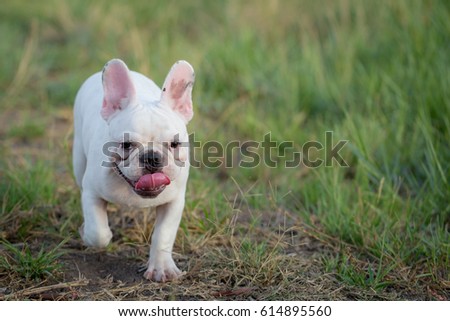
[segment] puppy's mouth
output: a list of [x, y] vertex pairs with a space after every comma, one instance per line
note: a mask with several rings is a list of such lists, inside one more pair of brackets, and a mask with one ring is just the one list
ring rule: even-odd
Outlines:
[[116, 173], [120, 176], [128, 183], [135, 193], [142, 197], [149, 198], [154, 198], [158, 196], [165, 188], [171, 182], [168, 176], [160, 172], [157, 172], [143, 175], [136, 181], [131, 180], [122, 173], [117, 164], [115, 164], [114, 169]]

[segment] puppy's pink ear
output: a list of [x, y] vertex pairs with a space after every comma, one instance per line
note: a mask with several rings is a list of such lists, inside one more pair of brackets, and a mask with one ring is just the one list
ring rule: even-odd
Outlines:
[[134, 101], [136, 96], [135, 89], [131, 79], [129, 69], [123, 61], [118, 59], [111, 60], [104, 66], [102, 76], [103, 87], [104, 93], [103, 104], [101, 112], [102, 117], [106, 120], [118, 110], [124, 109]]
[[173, 65], [166, 78], [163, 86], [161, 98], [161, 104], [173, 110], [180, 115], [186, 124], [193, 118], [192, 94], [192, 90], [195, 79], [195, 75], [193, 67], [187, 61], [178, 61]]

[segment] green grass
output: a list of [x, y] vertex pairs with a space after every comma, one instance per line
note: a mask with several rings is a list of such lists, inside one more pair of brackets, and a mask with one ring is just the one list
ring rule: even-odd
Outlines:
[[0, 244], [4, 246], [7, 252], [0, 258], [0, 268], [17, 275], [19, 278], [23, 278], [29, 280], [41, 281], [43, 279], [54, 276], [60, 270], [61, 266], [56, 260], [64, 253], [59, 248], [66, 242], [62, 242], [54, 248], [49, 250], [41, 247], [37, 254], [33, 254], [32, 251], [26, 243], [22, 249], [17, 249], [14, 245], [8, 242], [1, 242]]
[[55, 173], [50, 164], [43, 161], [26, 161], [13, 163], [11, 159], [5, 167], [3, 175], [5, 177], [0, 184], [0, 189], [2, 197], [2, 214], [10, 213], [13, 209], [30, 210], [37, 206], [51, 206], [55, 204], [56, 200], [55, 194], [56, 190], [55, 179]]
[[[287, 168], [276, 166], [201, 168], [191, 170], [185, 213], [175, 247], [186, 270], [193, 271], [186, 282], [199, 299], [214, 281], [218, 289], [240, 287], [258, 289], [248, 296], [258, 299], [374, 299], [417, 299], [448, 299], [450, 255], [450, 190], [449, 186], [450, 132], [450, 18], [448, 1], [382, 1], [332, 0], [323, 2], [305, 1], [190, 2], [46, 1], [35, 3], [8, 1], [0, 7], [0, 57], [4, 63], [0, 75], [1, 148], [0, 153], [0, 237], [15, 243], [44, 239], [47, 232], [55, 239], [71, 238], [76, 241], [81, 215], [78, 190], [71, 176], [70, 160], [71, 108], [76, 92], [83, 80], [115, 56], [125, 60], [131, 69], [143, 72], [161, 84], [170, 66], [178, 59], [188, 60], [197, 71], [193, 96], [195, 115], [189, 129], [202, 144], [212, 139], [226, 145], [229, 141], [262, 141], [267, 132], [278, 145], [272, 158], [282, 163], [309, 141], [318, 141], [325, 145], [325, 132], [332, 131], [334, 142], [348, 140], [340, 153], [350, 167], [331, 166]], [[128, 214], [127, 210], [111, 207], [115, 247], [119, 252], [147, 242], [151, 226], [151, 217]], [[172, 287], [165, 298], [191, 298]], [[147, 249], [134, 248], [132, 257], [144, 261]], [[314, 289], [328, 289], [322, 298], [307, 290], [305, 284]], [[294, 146], [283, 154], [279, 144], [289, 140]], [[324, 150], [312, 155], [324, 158]]]
[[16, 138], [22, 140], [30, 140], [35, 138], [38, 137], [44, 136], [45, 132], [45, 128], [46, 129], [44, 125], [32, 120], [30, 122], [14, 126], [8, 131], [7, 135], [12, 138]]

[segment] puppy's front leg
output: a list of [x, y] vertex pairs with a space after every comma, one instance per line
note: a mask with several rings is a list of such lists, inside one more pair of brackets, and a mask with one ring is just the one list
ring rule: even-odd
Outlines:
[[176, 235], [181, 219], [184, 206], [184, 195], [180, 196], [176, 200], [160, 206], [156, 207], [156, 222], [152, 237], [149, 262], [148, 263], [148, 268], [144, 275], [145, 278], [159, 282], [165, 282], [177, 278], [181, 273], [173, 261], [172, 254], [173, 245], [175, 241]]
[[107, 202], [87, 190], [83, 190], [82, 195], [82, 206], [84, 219], [84, 223], [80, 229], [80, 233], [84, 243], [86, 246], [97, 247], [106, 247], [109, 243], [112, 237], [112, 233], [109, 227], [106, 208], [107, 206]]

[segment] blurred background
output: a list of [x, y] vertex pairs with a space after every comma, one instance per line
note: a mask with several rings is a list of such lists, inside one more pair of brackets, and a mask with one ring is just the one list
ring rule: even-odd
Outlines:
[[[84, 80], [112, 58], [122, 58], [130, 68], [148, 76], [161, 86], [171, 65], [180, 58], [189, 61], [197, 72], [193, 95], [195, 116], [188, 129], [200, 143], [212, 140], [226, 144], [231, 141], [262, 141], [267, 132], [275, 142], [292, 141], [294, 149], [274, 151], [272, 158], [282, 164], [307, 141], [318, 141], [325, 145], [325, 131], [333, 131], [334, 145], [340, 140], [349, 140], [339, 153], [350, 166], [299, 167], [288, 169], [281, 165], [271, 168], [262, 164], [254, 168], [238, 167], [239, 152], [225, 156], [237, 161], [231, 167], [192, 169], [182, 236], [178, 249], [182, 253], [202, 253], [200, 247], [217, 246], [217, 235], [242, 235], [240, 251], [255, 251], [255, 256], [273, 253], [261, 245], [265, 242], [287, 257], [296, 251], [288, 246], [278, 249], [268, 237], [280, 226], [295, 230], [295, 238], [307, 234], [315, 243], [309, 249], [318, 253], [315, 262], [337, 282], [372, 291], [396, 292], [400, 298], [448, 299], [449, 275], [449, 251], [450, 69], [450, 18], [448, 1], [360, 1], [354, 0], [320, 1], [23, 1], [2, 1], [0, 8], [0, 136], [2, 143], [0, 154], [0, 239], [10, 242], [30, 242], [41, 234], [52, 235], [58, 240], [75, 234], [81, 220], [78, 192], [71, 173], [72, 106], [76, 92]], [[242, 285], [255, 284], [244, 277], [250, 270], [234, 266], [234, 271], [241, 271]], [[238, 221], [245, 221], [246, 227], [234, 229]], [[224, 248], [236, 248], [224, 241]], [[324, 157], [323, 150], [312, 156]], [[250, 258], [241, 253], [240, 259]]]

